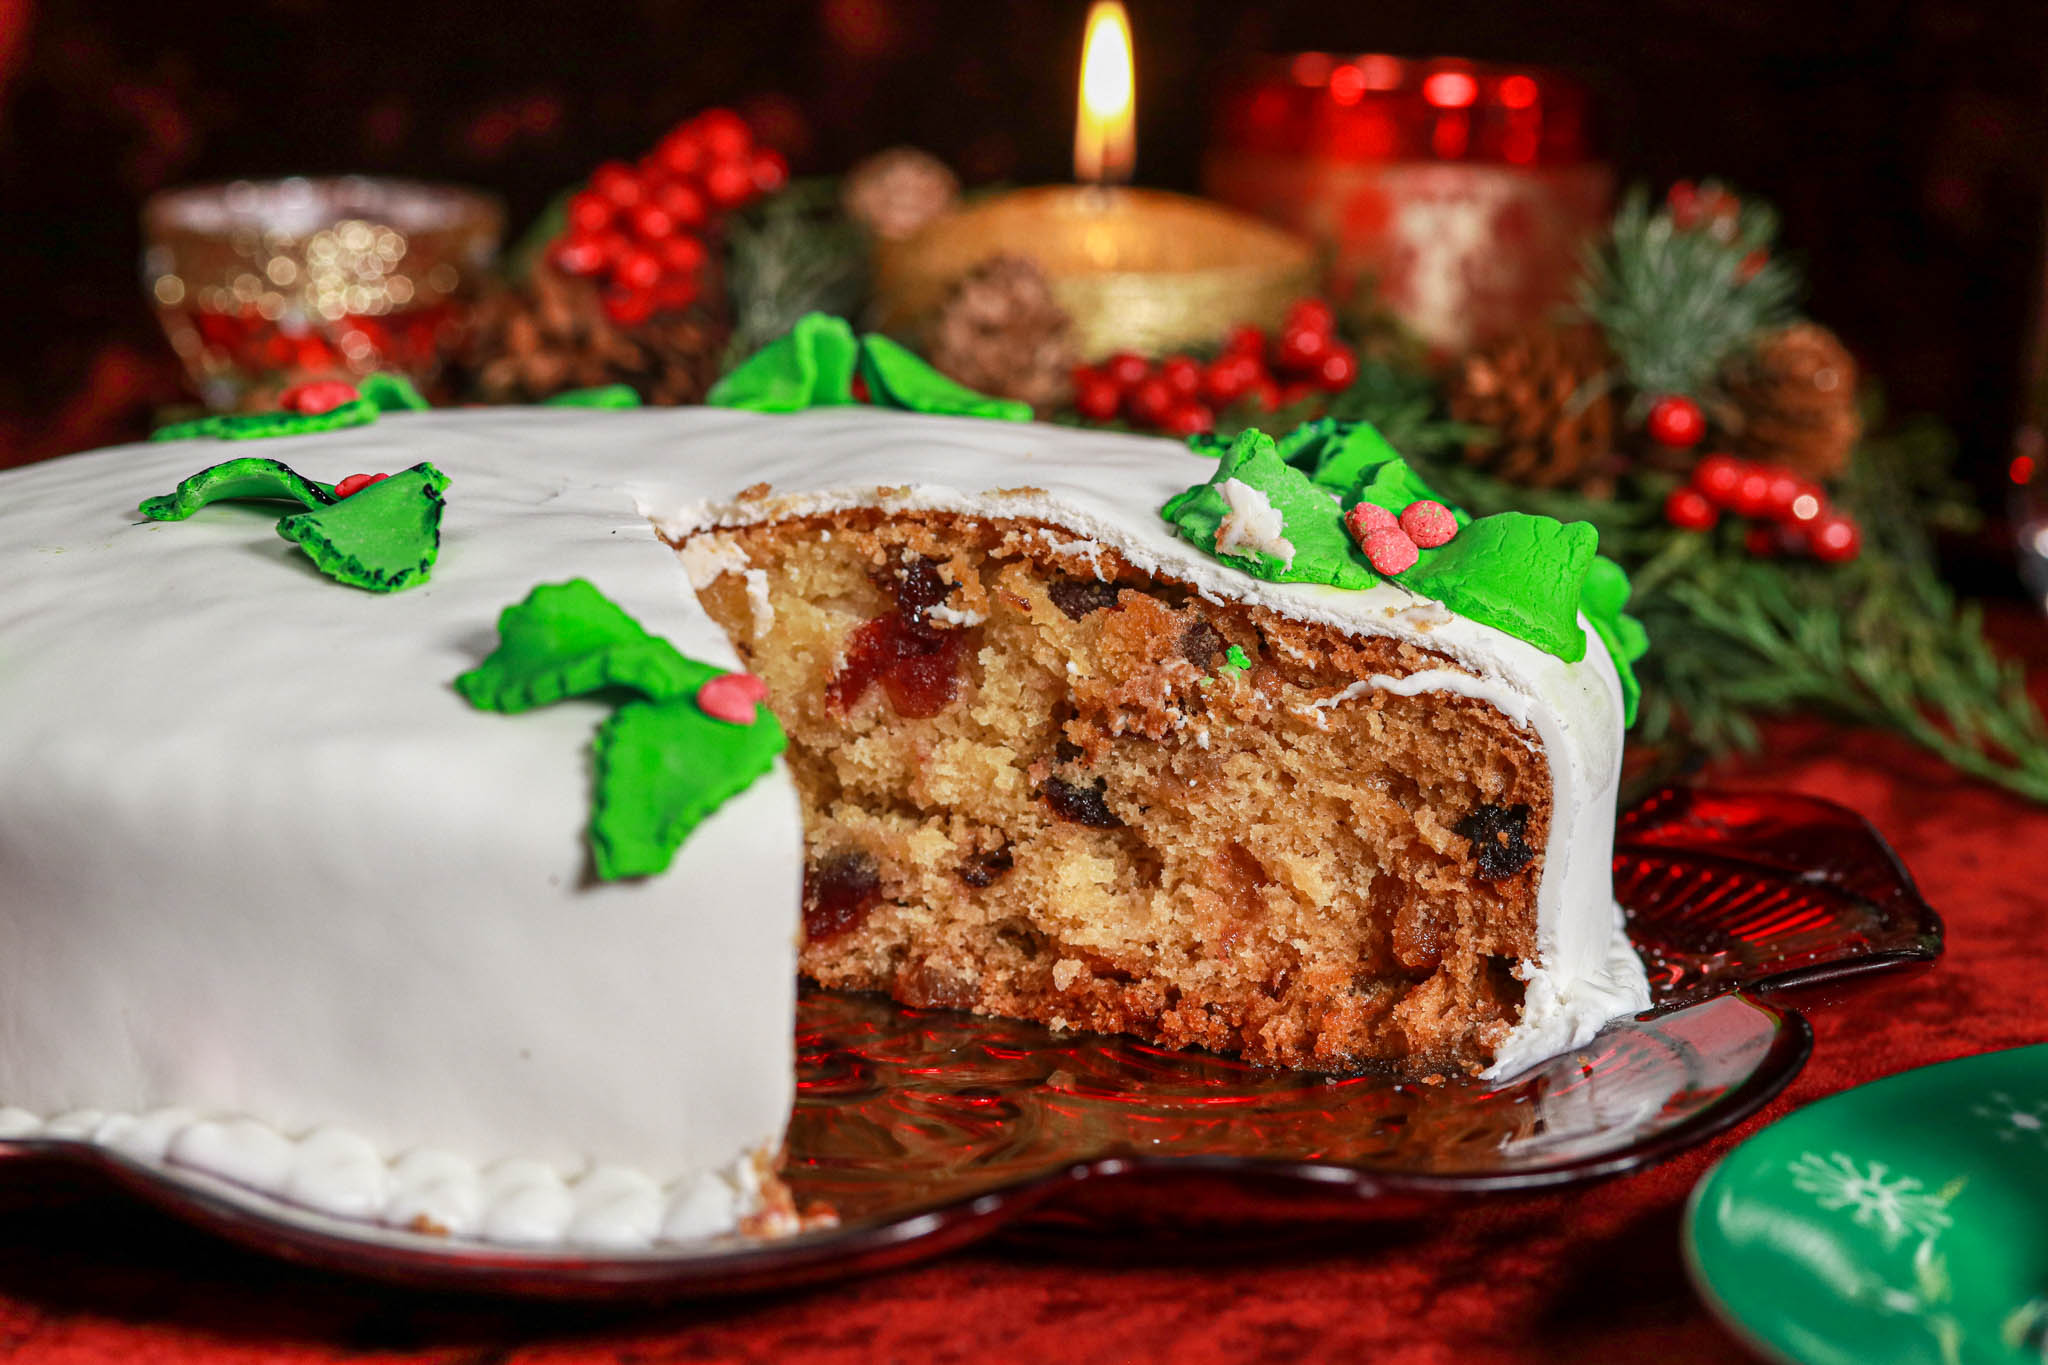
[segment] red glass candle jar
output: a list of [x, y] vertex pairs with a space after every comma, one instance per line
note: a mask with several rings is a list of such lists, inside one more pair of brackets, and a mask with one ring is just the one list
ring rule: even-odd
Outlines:
[[1204, 170], [1210, 195], [1316, 239], [1329, 247], [1334, 296], [1389, 310], [1438, 352], [1457, 352], [1535, 323], [1570, 296], [1583, 246], [1607, 222], [1613, 190], [1612, 172], [1590, 155], [1589, 100], [1583, 87], [1558, 73], [1457, 61], [1305, 53], [1263, 60], [1230, 86], [1220, 104]]

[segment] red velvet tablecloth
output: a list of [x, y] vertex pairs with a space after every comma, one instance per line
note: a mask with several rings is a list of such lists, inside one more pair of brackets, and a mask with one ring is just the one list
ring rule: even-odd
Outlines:
[[[1802, 721], [1774, 727], [1766, 756], [1721, 768], [1714, 781], [1807, 791], [1859, 810], [1892, 842], [1948, 925], [1948, 954], [1934, 967], [1821, 988], [1799, 998], [1818, 1035], [1813, 1059], [1785, 1095], [1734, 1133], [1662, 1167], [1571, 1194], [1471, 1205], [1425, 1227], [1358, 1228], [1345, 1243], [1276, 1253], [1211, 1246], [1200, 1254], [1081, 1261], [989, 1245], [904, 1271], [799, 1293], [658, 1309], [587, 1309], [426, 1297], [264, 1261], [95, 1190], [0, 1183], [0, 1357], [11, 1362], [551, 1362], [1034, 1361], [1223, 1361], [1544, 1362], [1727, 1362], [1750, 1358], [1703, 1310], [1682, 1272], [1678, 1234], [1685, 1195], [1714, 1159], [1756, 1128], [1824, 1095], [1913, 1066], [2048, 1039], [2048, 811], [1959, 776], [1938, 761], [1888, 737]], [[2047, 681], [2048, 630], [2014, 614], [2009, 642], [2034, 657], [2036, 685]]]

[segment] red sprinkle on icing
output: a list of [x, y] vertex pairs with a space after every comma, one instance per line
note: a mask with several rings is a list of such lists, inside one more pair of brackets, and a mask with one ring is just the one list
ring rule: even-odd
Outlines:
[[1372, 502], [1360, 502], [1344, 515], [1345, 524], [1354, 539], [1362, 546], [1371, 535], [1379, 531], [1395, 529], [1399, 524], [1395, 514]]
[[306, 383], [286, 389], [280, 396], [279, 405], [282, 410], [305, 415], [321, 414], [347, 403], [355, 401], [360, 397], [358, 390], [347, 382], [338, 380], [324, 380]]
[[702, 683], [696, 694], [697, 706], [712, 718], [738, 725], [749, 725], [755, 722], [757, 704], [766, 699], [766, 686], [759, 678], [747, 673], [731, 673], [717, 676]]
[[1419, 500], [1408, 505], [1399, 518], [1399, 527], [1417, 547], [1424, 548], [1438, 548], [1453, 539], [1458, 529], [1453, 513], [1441, 503], [1431, 500]]
[[334, 493], [337, 499], [346, 498], [373, 484], [388, 478], [388, 474], [382, 473], [369, 474], [359, 473], [346, 477], [334, 486]]
[[1397, 527], [1374, 532], [1366, 538], [1362, 548], [1375, 571], [1386, 576], [1393, 576], [1405, 571], [1416, 563], [1419, 556], [1417, 546], [1406, 533]]

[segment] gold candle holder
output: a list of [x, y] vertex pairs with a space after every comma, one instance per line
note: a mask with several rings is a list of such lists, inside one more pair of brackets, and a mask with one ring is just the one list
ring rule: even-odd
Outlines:
[[969, 269], [997, 254], [1029, 257], [1045, 273], [1058, 300], [1072, 318], [1082, 359], [1092, 361], [1122, 349], [1152, 354], [1219, 341], [1240, 322], [1276, 328], [1291, 302], [1314, 289], [1316, 253], [1307, 240], [1208, 201], [1160, 191], [1119, 188], [1054, 186], [1003, 193], [939, 218], [905, 241], [878, 243], [876, 264], [876, 323], [879, 329], [920, 341], [948, 290]]
[[459, 336], [476, 286], [493, 263], [503, 228], [503, 209], [494, 197], [450, 186], [357, 177], [294, 179], [182, 188], [155, 195], [144, 206], [144, 280], [164, 329], [205, 402], [217, 411], [262, 404], [289, 385], [318, 377], [354, 378], [380, 370], [400, 371], [424, 387], [431, 384]]

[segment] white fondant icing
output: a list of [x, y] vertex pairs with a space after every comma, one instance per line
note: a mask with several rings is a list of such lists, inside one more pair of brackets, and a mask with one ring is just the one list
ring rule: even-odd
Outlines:
[[1235, 478], [1228, 478], [1217, 487], [1229, 509], [1218, 525], [1215, 547], [1219, 554], [1265, 553], [1279, 559], [1283, 567], [1291, 567], [1296, 549], [1284, 535], [1284, 518], [1264, 492]]
[[[801, 847], [796, 794], [780, 767], [710, 817], [662, 877], [602, 886], [587, 881], [588, 745], [605, 705], [574, 701], [513, 718], [475, 712], [448, 685], [494, 646], [497, 615], [536, 584], [583, 576], [683, 652], [734, 668], [732, 647], [694, 599], [691, 583], [751, 568], [728, 541], [680, 561], [656, 540], [649, 518], [673, 539], [779, 516], [866, 506], [1034, 518], [1050, 550], [1101, 576], [1105, 549], [1203, 594], [1433, 649], [1456, 662], [1432, 680], [1499, 706], [1539, 735], [1557, 787], [1526, 1010], [1494, 1073], [1560, 1048], [1638, 1000], [1641, 972], [1618, 932], [1606, 877], [1619, 758], [1619, 684], [1597, 640], [1575, 666], [1386, 585], [1364, 592], [1256, 581], [1177, 540], [1156, 509], [1206, 470], [1176, 444], [1147, 438], [846, 408], [779, 418], [700, 408], [598, 413], [545, 408], [412, 413], [317, 437], [135, 445], [0, 474], [0, 790], [0, 1099], [0, 1137], [72, 1135], [358, 1216], [517, 1243], [695, 1237], [727, 1230], [761, 1203], [754, 1153], [779, 1144], [792, 1093], [791, 1018]], [[220, 505], [176, 526], [138, 521], [133, 505], [213, 461], [269, 455], [323, 481], [430, 460], [451, 476], [440, 560], [429, 583], [387, 597], [334, 585], [271, 531], [277, 509]], [[734, 496], [765, 480], [768, 499]]]

